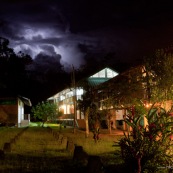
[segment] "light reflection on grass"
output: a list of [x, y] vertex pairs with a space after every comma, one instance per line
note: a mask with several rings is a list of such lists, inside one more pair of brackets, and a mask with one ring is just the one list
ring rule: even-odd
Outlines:
[[[31, 127], [41, 127], [42, 126], [42, 122], [30, 122], [29, 125]], [[48, 126], [52, 128], [53, 127], [55, 127], [59, 128], [60, 125], [55, 123], [44, 123], [44, 127], [48, 127]]]

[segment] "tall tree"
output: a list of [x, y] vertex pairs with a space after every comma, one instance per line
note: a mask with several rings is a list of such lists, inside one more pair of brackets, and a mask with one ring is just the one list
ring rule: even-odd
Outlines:
[[150, 96], [153, 101], [163, 101], [172, 99], [173, 93], [173, 51], [173, 47], [170, 47], [166, 49], [160, 49], [155, 52], [149, 56], [145, 58], [144, 64], [145, 66], [145, 71], [147, 75], [148, 73], [148, 78], [146, 78], [148, 85], [148, 91]]
[[4, 88], [7, 92], [11, 91], [13, 93], [23, 95], [31, 99], [34, 106], [41, 101], [46, 99], [57, 92], [59, 90], [63, 89], [67, 84], [70, 80], [70, 76], [63, 68], [60, 62], [61, 56], [57, 54], [50, 56], [40, 54], [33, 60], [30, 56], [25, 54], [21, 52], [17, 53], [14, 52], [13, 49], [9, 48], [9, 42], [7, 39], [0, 37], [0, 93]]
[[78, 108], [81, 112], [83, 112], [85, 120], [86, 128], [86, 137], [90, 136], [89, 135], [89, 125], [90, 125], [95, 123], [97, 118], [96, 119], [97, 115], [97, 107], [94, 101], [94, 91], [92, 87], [88, 85], [87, 81], [84, 81], [84, 91], [85, 93], [83, 94], [83, 98], [77, 102]]
[[27, 72], [26, 68], [31, 62], [32, 64], [32, 59], [29, 55], [23, 54], [25, 53], [20, 52], [17, 54], [12, 50], [14, 49], [9, 48], [9, 42], [7, 39], [0, 37], [0, 85], [1, 88], [7, 89], [16, 93], [20, 93], [24, 90], [27, 77]]
[[133, 68], [120, 74], [114, 78], [108, 81], [101, 85], [100, 90], [102, 95], [104, 95], [100, 97], [106, 97], [104, 100], [103, 104], [104, 104], [108, 107], [118, 108], [121, 106], [126, 106], [124, 107], [131, 106], [133, 103], [133, 101], [138, 99], [139, 100], [143, 99], [144, 95], [144, 87], [142, 83], [143, 82], [142, 71], [142, 66], [138, 66], [140, 67]]
[[110, 135], [112, 132], [112, 121], [113, 113], [112, 115], [111, 110], [114, 105], [114, 103], [112, 102], [114, 102], [113, 98], [109, 97], [110, 98], [105, 99], [102, 104], [102, 105], [104, 108], [104, 110], [102, 112], [103, 116], [106, 117], [107, 121], [107, 125]]
[[12, 51], [14, 50], [8, 47], [9, 45], [9, 40], [5, 38], [1, 37], [0, 38], [0, 57], [3, 58], [3, 57], [7, 59], [10, 58], [10, 57], [15, 55], [14, 51]]

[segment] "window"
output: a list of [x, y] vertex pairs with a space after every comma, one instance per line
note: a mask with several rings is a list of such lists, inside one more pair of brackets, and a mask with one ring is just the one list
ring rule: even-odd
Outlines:
[[95, 74], [90, 77], [92, 78], [96, 78], [100, 77], [101, 78], [105, 78], [105, 69], [102, 70]]
[[110, 78], [114, 77], [118, 75], [118, 73], [117, 73], [112, 70], [108, 68], [107, 69], [107, 77]]
[[65, 98], [65, 96], [63, 95], [60, 96], [60, 101], [64, 100]]

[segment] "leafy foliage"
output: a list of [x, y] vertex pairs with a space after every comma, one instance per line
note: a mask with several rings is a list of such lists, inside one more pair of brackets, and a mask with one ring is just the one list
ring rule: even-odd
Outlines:
[[160, 101], [172, 99], [173, 91], [173, 77], [172, 79], [173, 73], [173, 54], [172, 47], [165, 49], [160, 49], [156, 51], [156, 52], [145, 58], [144, 64], [145, 64], [146, 71], [145, 71], [148, 75], [147, 81], [146, 81], [148, 85], [148, 89], [150, 90], [150, 96], [152, 100], [156, 101]]
[[52, 121], [56, 120], [57, 116], [60, 116], [61, 114], [61, 112], [58, 112], [58, 108], [56, 104], [48, 102], [41, 102], [43, 103], [38, 103], [35, 107], [31, 108], [33, 109], [31, 110], [34, 115], [34, 118], [37, 118], [42, 120], [43, 124], [43, 126], [45, 122], [49, 120]]
[[171, 128], [173, 124], [171, 120], [170, 112], [166, 112], [163, 108], [159, 107], [155, 107], [153, 105], [146, 115], [146, 119], [149, 124], [145, 126], [140, 124], [143, 119], [143, 111], [141, 112], [139, 108], [134, 107], [134, 109], [129, 110], [129, 114], [125, 121], [128, 125], [132, 129], [131, 134], [124, 134], [124, 138], [122, 138], [119, 142], [121, 149], [122, 157], [126, 165], [130, 168], [131, 172], [137, 171], [137, 173], [148, 172], [158, 172], [159, 167], [167, 166], [173, 163], [172, 157], [173, 153], [171, 153], [172, 146], [173, 144], [171, 140], [172, 131]]
[[32, 58], [28, 55], [23, 54], [25, 53], [20, 52], [17, 54], [12, 50], [14, 49], [9, 48], [9, 42], [7, 39], [0, 37], [0, 88], [3, 89], [8, 89], [8, 90], [16, 92], [16, 93], [20, 91], [20, 92], [25, 88], [25, 84], [28, 78], [27, 75], [26, 66], [32, 63]]
[[83, 98], [77, 102], [78, 108], [84, 115], [85, 119], [86, 131], [86, 137], [88, 137], [90, 128], [93, 131], [99, 127], [100, 127], [99, 118], [100, 118], [99, 115], [97, 106], [94, 99], [95, 97], [94, 87], [93, 89], [85, 80], [84, 85], [84, 91]]
[[88, 113], [88, 118], [90, 127], [93, 128], [93, 127], [97, 120], [99, 120], [99, 113], [98, 108], [95, 102], [94, 101], [94, 90], [90, 87], [91, 88], [86, 88], [88, 89], [84, 88], [86, 89], [84, 94], [82, 100], [78, 100], [78, 107], [84, 114], [85, 117], [86, 113]]
[[21, 52], [15, 53], [13, 49], [9, 47], [9, 40], [4, 38], [0, 37], [0, 88], [2, 93], [6, 92], [7, 93], [12, 93], [21, 95], [31, 99], [34, 106], [39, 102], [46, 99], [55, 93], [60, 90], [67, 86], [70, 81], [70, 75], [63, 67], [60, 62], [61, 56], [59, 55], [51, 56], [39, 54], [33, 59], [28, 55]]
[[104, 102], [105, 105], [110, 105], [114, 107], [114, 108], [118, 107], [118, 108], [122, 105], [129, 105], [134, 101], [134, 97], [136, 99], [142, 99], [143, 97], [143, 91], [142, 78], [141, 67], [136, 67], [138, 68], [132, 68], [125, 72], [120, 74], [116, 77], [102, 84], [101, 89], [105, 92], [101, 94], [104, 96], [102, 97], [108, 97]]

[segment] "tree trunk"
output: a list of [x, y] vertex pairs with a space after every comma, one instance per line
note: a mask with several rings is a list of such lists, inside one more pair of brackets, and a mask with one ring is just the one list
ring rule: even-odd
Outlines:
[[139, 158], [137, 159], [138, 163], [138, 169], [137, 173], [141, 173], [141, 158]]
[[109, 131], [109, 134], [113, 133], [112, 132], [111, 121], [109, 118], [108, 122], [109, 126], [108, 124]]
[[42, 127], [44, 127], [44, 125], [45, 121], [42, 122]]
[[112, 117], [109, 111], [107, 113], [107, 122], [109, 134], [113, 133], [112, 132], [112, 130], [111, 121]]
[[89, 113], [89, 108], [88, 108], [85, 114], [85, 122], [86, 128], [85, 135], [87, 139], [89, 136], [89, 125], [88, 121]]

